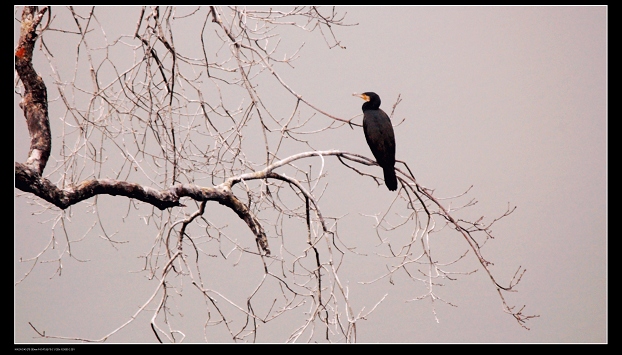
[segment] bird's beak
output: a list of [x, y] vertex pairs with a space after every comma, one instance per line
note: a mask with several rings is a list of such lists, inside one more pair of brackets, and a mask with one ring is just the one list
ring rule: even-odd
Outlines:
[[364, 94], [353, 93], [353, 94], [351, 95], [356, 96], [364, 100], [364, 101], [368, 101], [370, 100], [369, 96], [368, 96]]

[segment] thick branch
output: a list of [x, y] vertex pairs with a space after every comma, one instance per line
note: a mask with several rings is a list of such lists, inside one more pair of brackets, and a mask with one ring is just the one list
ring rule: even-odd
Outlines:
[[245, 204], [240, 201], [236, 196], [230, 192], [219, 197], [217, 202], [230, 208], [243, 220], [244, 220], [254, 234], [259, 245], [266, 253], [266, 255], [270, 255], [270, 252], [266, 235], [264, 229], [259, 221], [250, 211]]
[[32, 58], [34, 46], [37, 36], [36, 29], [48, 8], [44, 8], [40, 11], [35, 7], [26, 7], [23, 12], [22, 17], [20, 38], [15, 53], [15, 68], [24, 86], [24, 95], [19, 106], [23, 109], [31, 139], [30, 150], [25, 164], [40, 175], [44, 169], [50, 156], [51, 146], [51, 140], [48, 111], [46, 86], [42, 79], [36, 72], [32, 64]]
[[[153, 205], [162, 210], [171, 207], [182, 206], [179, 202], [179, 195], [175, 187], [168, 190], [159, 191], [152, 188], [133, 183], [111, 179], [95, 179], [83, 181], [77, 185], [63, 189], [59, 188], [49, 180], [40, 176], [37, 172], [26, 165], [21, 163], [15, 162], [15, 187], [25, 192], [30, 192], [52, 204], [62, 209], [66, 209], [70, 206], [97, 195], [104, 194], [116, 196], [117, 195], [133, 198]], [[198, 195], [193, 193], [193, 189], [189, 189], [185, 195]]]
[[231, 191], [225, 183], [214, 187], [201, 187], [190, 184], [176, 184], [168, 189], [159, 191], [148, 186], [111, 179], [94, 179], [84, 181], [75, 186], [63, 189], [59, 188], [49, 180], [42, 177], [35, 171], [24, 164], [15, 162], [15, 187], [25, 192], [33, 193], [37, 196], [62, 209], [66, 209], [70, 206], [97, 195], [103, 194], [115, 196], [120, 195], [148, 203], [162, 210], [170, 207], [185, 206], [179, 202], [181, 197], [189, 197], [198, 201], [204, 201], [213, 200], [232, 209], [249, 227], [255, 236], [261, 248], [266, 254], [270, 255], [267, 238], [259, 221], [250, 211]]

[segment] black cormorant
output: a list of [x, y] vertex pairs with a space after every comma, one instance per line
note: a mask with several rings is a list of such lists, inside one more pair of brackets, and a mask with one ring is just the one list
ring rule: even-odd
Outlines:
[[397, 180], [394, 169], [395, 161], [395, 139], [393, 127], [389, 117], [384, 111], [380, 109], [381, 100], [377, 94], [373, 92], [366, 92], [362, 94], [352, 94], [361, 98], [366, 101], [361, 107], [364, 113], [363, 124], [363, 128], [366, 140], [378, 164], [383, 168], [385, 183], [390, 191], [395, 191], [397, 188]]

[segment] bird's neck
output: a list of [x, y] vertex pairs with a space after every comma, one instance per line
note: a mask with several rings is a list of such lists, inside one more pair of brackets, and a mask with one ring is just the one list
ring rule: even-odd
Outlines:
[[367, 102], [362, 105], [362, 109], [363, 111], [372, 110], [377, 110], [379, 109], [379, 105], [375, 105], [369, 102]]

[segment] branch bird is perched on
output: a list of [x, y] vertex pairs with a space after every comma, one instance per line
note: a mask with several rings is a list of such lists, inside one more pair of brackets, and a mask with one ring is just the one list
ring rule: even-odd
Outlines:
[[393, 127], [389, 117], [384, 111], [379, 108], [381, 103], [380, 97], [375, 92], [365, 92], [361, 94], [353, 94], [353, 96], [357, 96], [367, 101], [361, 106], [364, 114], [363, 123], [363, 128], [366, 140], [378, 164], [383, 168], [385, 184], [391, 192], [397, 190], [397, 180], [394, 169], [395, 161], [395, 139]]

